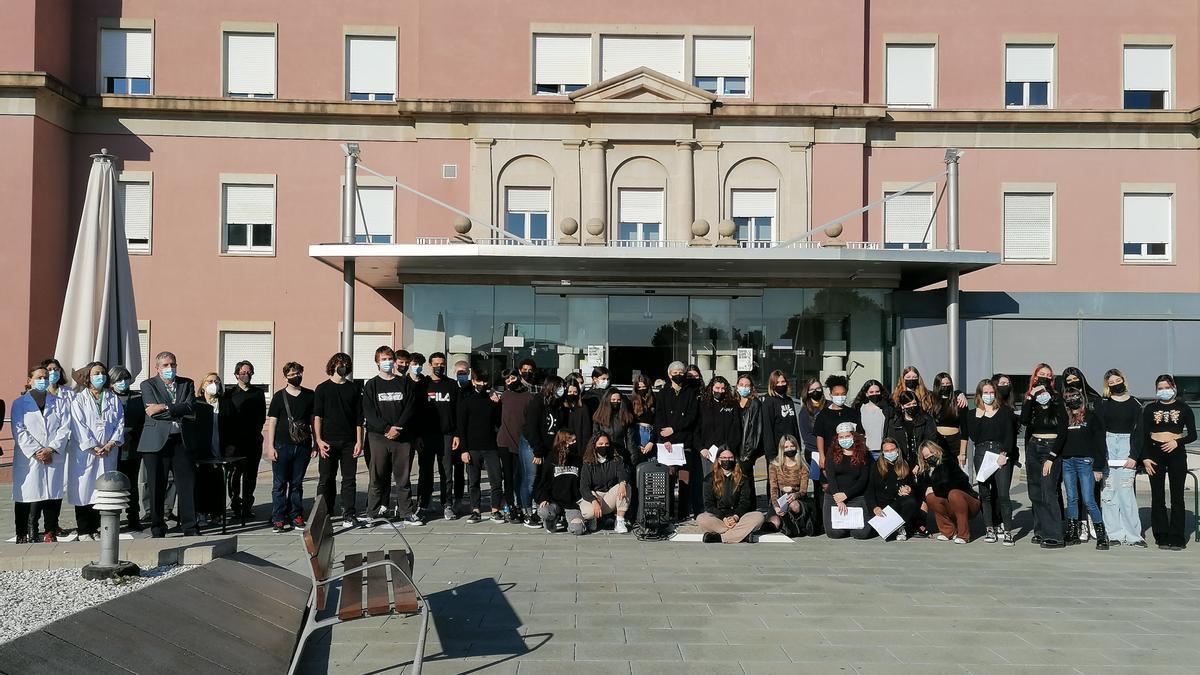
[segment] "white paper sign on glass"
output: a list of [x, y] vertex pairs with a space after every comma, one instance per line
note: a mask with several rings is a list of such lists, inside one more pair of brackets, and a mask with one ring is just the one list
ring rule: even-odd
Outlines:
[[525, 338], [522, 336], [503, 336], [503, 346], [506, 348], [524, 348], [525, 344]]
[[872, 517], [868, 523], [884, 540], [904, 524], [903, 518], [888, 505], [879, 516]]
[[982, 483], [986, 481], [999, 469], [999, 465], [998, 461], [1000, 457], [998, 453], [987, 451], [984, 455], [981, 465], [976, 474], [976, 483]]
[[664, 443], [659, 443], [657, 446], [657, 461], [661, 464], [667, 466], [683, 466], [686, 462], [684, 454], [685, 449], [682, 445], [676, 444], [669, 445]]
[[845, 515], [841, 514], [836, 505], [831, 507], [830, 527], [833, 529], [861, 529], [864, 525], [864, 520], [863, 509], [859, 507], [849, 507]]
[[748, 372], [753, 370], [753, 348], [738, 348], [736, 358], [736, 367], [738, 372]]

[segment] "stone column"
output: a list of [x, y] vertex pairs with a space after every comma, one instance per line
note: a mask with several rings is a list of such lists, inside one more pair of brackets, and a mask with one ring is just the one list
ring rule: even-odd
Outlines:
[[705, 220], [715, 227], [722, 219], [720, 206], [721, 192], [721, 181], [718, 160], [718, 151], [722, 144], [718, 141], [699, 141], [700, 154], [694, 156], [694, 187], [696, 196], [694, 210], [696, 218]]
[[785, 169], [787, 173], [786, 179], [781, 187], [780, 202], [780, 217], [777, 223], [776, 234], [777, 241], [783, 241], [803, 233], [809, 230], [808, 195], [809, 176], [807, 162], [812, 146], [812, 142], [790, 142], [787, 165]]
[[[498, 202], [492, 194], [493, 177], [492, 156], [492, 148], [496, 141], [491, 138], [472, 138], [470, 161], [470, 205], [469, 212], [476, 217], [486, 214], [489, 221], [496, 223]], [[495, 237], [495, 233], [489, 231], [485, 233], [477, 233], [477, 236], [488, 237]]]
[[581, 197], [583, 204], [582, 209], [585, 227], [589, 237], [585, 240], [585, 244], [602, 244], [607, 238], [604, 230], [597, 234], [589, 227], [597, 219], [604, 223], [607, 231], [607, 187], [606, 154], [607, 139], [593, 139], [586, 140], [586, 150], [582, 159], [582, 176]]
[[671, 182], [673, 184], [672, 217], [668, 218], [670, 224], [666, 233], [666, 238], [686, 241], [691, 239], [691, 230], [695, 215], [695, 197], [696, 187], [694, 173], [693, 152], [696, 141], [689, 139], [675, 141], [677, 152], [676, 166]]

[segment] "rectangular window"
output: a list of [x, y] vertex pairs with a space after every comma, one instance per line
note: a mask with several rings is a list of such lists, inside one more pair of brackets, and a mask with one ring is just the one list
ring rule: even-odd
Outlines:
[[390, 333], [371, 333], [355, 332], [352, 341], [352, 378], [359, 380], [366, 380], [372, 378], [379, 372], [374, 360], [375, 351], [381, 346], [392, 346], [394, 336]]
[[394, 101], [396, 94], [397, 66], [397, 54], [396, 39], [391, 37], [377, 37], [347, 36], [346, 41], [346, 65], [347, 99], [355, 101]]
[[675, 79], [684, 80], [684, 41], [682, 37], [663, 37], [601, 36], [601, 49], [602, 81], [643, 66]]
[[933, 234], [933, 192], [914, 192], [903, 194], [884, 203], [883, 207], [884, 227], [884, 247], [890, 249], [926, 249], [932, 247], [934, 239]]
[[731, 214], [736, 227], [736, 238], [740, 246], [752, 248], [770, 247], [774, 240], [774, 224], [777, 213], [777, 198], [775, 190], [734, 189], [731, 194]]
[[1166, 109], [1171, 107], [1172, 55], [1172, 47], [1168, 45], [1125, 45], [1124, 50], [1124, 109]]
[[935, 105], [936, 46], [932, 44], [887, 44], [886, 49], [886, 100], [888, 106], [905, 107], [930, 108]]
[[511, 234], [521, 238], [544, 241], [550, 239], [549, 224], [551, 205], [551, 190], [547, 188], [507, 188], [506, 195], [505, 230]]
[[664, 205], [664, 195], [662, 189], [619, 189], [619, 223], [616, 240], [624, 242], [658, 243], [663, 240]]
[[1009, 108], [1050, 108], [1051, 91], [1054, 69], [1054, 45], [1006, 45], [1005, 70], [1005, 106]]
[[534, 93], [558, 95], [570, 93], [589, 85], [592, 80], [592, 41], [589, 35], [534, 35]]
[[270, 389], [274, 374], [273, 355], [273, 333], [269, 331], [221, 331], [219, 337], [220, 344], [221, 380], [225, 383], [233, 383], [237, 381], [234, 373], [236, 364], [241, 361], [249, 361], [253, 366], [258, 387], [266, 391]]
[[275, 187], [270, 185], [227, 184], [223, 186], [224, 210], [223, 252], [234, 253], [272, 253], [274, 249], [275, 202]]
[[225, 33], [225, 95], [231, 97], [266, 98], [274, 98], [276, 91], [276, 35], [269, 33]]
[[130, 389], [135, 391], [139, 389], [141, 383], [150, 377], [149, 366], [152, 362], [153, 358], [150, 352], [150, 338], [149, 331], [144, 329], [139, 329], [138, 333], [139, 343], [139, 349], [141, 356], [141, 372], [137, 374], [131, 384]]
[[751, 39], [742, 37], [727, 38], [707, 37], [696, 37], [694, 43], [694, 83], [697, 87], [722, 96], [746, 96], [748, 92], [748, 85], [751, 67]]
[[101, 93], [135, 95], [150, 95], [152, 88], [153, 54], [153, 42], [151, 30], [109, 29], [102, 29], [100, 36], [101, 46], [100, 55]]
[[1125, 193], [1123, 197], [1123, 259], [1130, 261], [1159, 261], [1170, 260], [1172, 253], [1170, 246], [1172, 234], [1172, 194]]
[[1005, 261], [1022, 262], [1047, 262], [1053, 260], [1054, 223], [1053, 194], [1017, 193], [1006, 193], [1003, 198], [1003, 252]]
[[357, 190], [358, 200], [355, 224], [355, 243], [392, 243], [395, 224], [395, 193], [393, 187], [381, 186], [359, 186]]
[[151, 249], [152, 197], [151, 184], [147, 181], [120, 181], [118, 184], [116, 209], [117, 217], [123, 227], [129, 252], [134, 253], [149, 253]]

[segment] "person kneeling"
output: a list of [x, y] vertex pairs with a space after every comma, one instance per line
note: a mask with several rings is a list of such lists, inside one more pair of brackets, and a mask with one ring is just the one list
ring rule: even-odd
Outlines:
[[[858, 430], [857, 424], [851, 421], [838, 424], [836, 428], [837, 445], [828, 451], [824, 472], [828, 485], [824, 492], [822, 511], [827, 535], [831, 538], [845, 538], [849, 536], [862, 540], [869, 539], [874, 535], [874, 531], [867, 522], [866, 511], [867, 504], [866, 499], [871, 469], [864, 437]], [[843, 516], [850, 515], [850, 509], [857, 509], [861, 519], [861, 527], [833, 527], [834, 510]]]
[[581, 463], [576, 447], [577, 441], [574, 433], [560, 429], [555, 436], [552, 452], [543, 461], [534, 493], [538, 508], [538, 514], [547, 532], [554, 533], [561, 517], [567, 520], [567, 531], [574, 535], [584, 534], [585, 526], [579, 503], [581, 497], [579, 480]]
[[754, 496], [749, 483], [751, 479], [745, 475], [734, 453], [725, 446], [718, 453], [718, 460], [704, 486], [705, 512], [697, 517], [697, 524], [704, 533], [704, 543], [722, 543], [732, 544], [742, 542], [761, 527], [764, 520], [763, 514], [755, 509]]
[[895, 439], [889, 437], [882, 440], [880, 456], [870, 474], [869, 488], [867, 494], [867, 503], [874, 516], [880, 516], [885, 508], [890, 507], [903, 518], [904, 523], [895, 533], [895, 541], [904, 541], [918, 532], [925, 523], [925, 507], [923, 499], [918, 496], [917, 487], [912, 471], [903, 456]]
[[927, 441], [919, 448], [918, 471], [918, 483], [929, 509], [934, 513], [939, 532], [935, 539], [942, 541], [952, 541], [957, 544], [966, 544], [970, 539], [969, 520], [981, 511], [981, 503], [967, 476], [957, 462], [943, 459], [942, 447], [933, 441]]
[[629, 471], [624, 459], [613, 451], [609, 435], [601, 431], [593, 436], [585, 450], [579, 479], [581, 498], [578, 504], [589, 531], [598, 530], [602, 518], [616, 512], [615, 529], [615, 533], [628, 533], [625, 517], [629, 505]]

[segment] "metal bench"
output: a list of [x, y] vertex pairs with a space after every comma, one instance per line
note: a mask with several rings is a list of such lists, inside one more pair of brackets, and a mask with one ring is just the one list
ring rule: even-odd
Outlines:
[[[338, 534], [359, 529], [355, 527], [333, 531], [333, 523], [323, 496], [318, 496], [313, 505], [307, 528], [302, 537], [310, 562], [309, 574], [312, 585], [305, 611], [303, 626], [300, 630], [288, 674], [295, 673], [309, 637], [318, 629], [367, 616], [421, 613], [421, 623], [412, 670], [419, 675], [422, 665], [430, 612], [428, 604], [412, 580], [414, 553], [399, 527], [385, 519], [378, 519], [391, 525], [404, 543], [406, 550], [378, 551], [346, 554], [340, 563], [334, 561], [334, 537]], [[329, 592], [335, 586], [341, 586], [337, 609], [323, 618], [317, 616], [325, 611]]]

